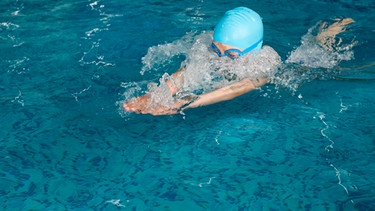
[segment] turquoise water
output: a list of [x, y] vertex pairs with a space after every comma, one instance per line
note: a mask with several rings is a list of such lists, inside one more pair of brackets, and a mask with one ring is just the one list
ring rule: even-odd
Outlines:
[[[374, 43], [375, 4], [371, 1], [261, 1], [124, 1], [115, 0], [101, 1], [5, 1], [0, 2], [0, 89], [1, 93], [0, 132], [0, 210], [252, 210], [375, 210], [375, 97]], [[165, 72], [171, 73], [179, 67], [185, 56], [178, 53], [181, 49], [166, 44], [179, 41], [186, 45], [185, 35], [194, 37], [213, 30], [215, 24], [224, 12], [237, 6], [248, 6], [259, 12], [265, 24], [265, 44], [273, 47], [284, 60], [301, 44], [301, 39], [319, 20], [328, 21], [336, 17], [350, 17], [356, 20], [345, 35], [354, 37], [358, 44], [352, 49], [355, 57], [340, 64], [347, 71], [317, 74], [315, 81], [311, 74], [301, 81], [294, 75], [298, 86], [280, 83], [272, 84], [231, 101], [188, 111], [183, 115], [157, 117], [124, 113], [119, 108], [119, 103], [144, 91], [146, 83], [155, 82]], [[142, 60], [152, 46], [177, 54], [153, 69], [140, 74], [144, 67]], [[155, 60], [164, 56], [157, 50]], [[310, 58], [309, 52], [305, 52], [305, 58]], [[141, 88], [133, 93], [135, 87]]]

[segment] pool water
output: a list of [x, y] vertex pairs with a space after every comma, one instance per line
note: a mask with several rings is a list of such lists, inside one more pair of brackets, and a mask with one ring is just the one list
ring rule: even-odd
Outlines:
[[[0, 134], [0, 210], [255, 210], [375, 210], [375, 70], [375, 35], [375, 2], [350, 0], [328, 1], [318, 0], [306, 2], [296, 1], [153, 1], [88, 0], [44, 1], [5, 0], [0, 2], [0, 89], [1, 93]], [[353, 58], [339, 63], [346, 71], [320, 72], [317, 77], [310, 75], [294, 84], [273, 83], [231, 101], [186, 111], [184, 115], [164, 116], [139, 115], [123, 112], [119, 105], [125, 100], [144, 92], [149, 82], [156, 82], [166, 72], [171, 73], [178, 68], [185, 57], [182, 53], [186, 40], [212, 31], [216, 23], [224, 12], [238, 6], [247, 6], [257, 11], [263, 19], [265, 30], [264, 44], [272, 46], [284, 61], [300, 46], [302, 37], [319, 21], [329, 21], [337, 17], [351, 17], [356, 21], [344, 35], [359, 42], [352, 50]], [[150, 58], [154, 65], [146, 70], [143, 58]], [[304, 59], [313, 57], [305, 50]], [[149, 49], [155, 49], [154, 54], [148, 54]]]

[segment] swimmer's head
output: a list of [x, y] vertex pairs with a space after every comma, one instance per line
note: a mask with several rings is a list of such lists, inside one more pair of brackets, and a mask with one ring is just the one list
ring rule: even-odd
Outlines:
[[[213, 40], [216, 42], [231, 46], [238, 48], [242, 50], [240, 56], [243, 55], [252, 50], [261, 49], [263, 41], [263, 24], [260, 16], [254, 11], [248, 8], [244, 7], [239, 7], [232, 10], [227, 11], [215, 27]], [[218, 53], [219, 56], [223, 56], [227, 54], [219, 52]]]

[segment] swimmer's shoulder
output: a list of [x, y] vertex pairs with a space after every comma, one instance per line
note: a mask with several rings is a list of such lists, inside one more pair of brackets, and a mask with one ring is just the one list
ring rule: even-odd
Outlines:
[[263, 46], [261, 51], [265, 51], [273, 54], [278, 54], [271, 46], [265, 45]]
[[258, 54], [258, 56], [263, 57], [269, 57], [269, 59], [281, 60], [281, 58], [277, 52], [270, 46], [264, 45]]
[[266, 67], [267, 65], [269, 69], [271, 69], [275, 70], [282, 63], [280, 55], [270, 46], [264, 45], [257, 56], [258, 56], [258, 58]]

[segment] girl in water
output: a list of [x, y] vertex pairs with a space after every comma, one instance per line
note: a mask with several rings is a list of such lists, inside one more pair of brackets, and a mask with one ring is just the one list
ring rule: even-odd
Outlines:
[[[182, 64], [180, 69], [172, 75], [164, 74], [158, 86], [150, 86], [147, 94], [134, 98], [123, 104], [125, 111], [141, 114], [162, 115], [169, 115], [179, 113], [186, 109], [204, 106], [232, 99], [256, 89], [266, 84], [282, 64], [281, 59], [277, 52], [272, 48], [268, 46], [262, 46], [263, 42], [263, 24], [259, 15], [254, 11], [245, 7], [241, 7], [227, 11], [216, 26], [214, 32], [210, 50], [207, 50], [207, 44], [199, 45], [194, 45], [188, 57]], [[318, 34], [314, 37], [317, 44], [326, 51], [334, 51], [340, 44], [342, 40], [336, 40], [336, 35], [345, 31], [345, 26], [353, 22], [353, 19], [348, 18], [339, 20], [328, 26], [327, 23], [321, 23]], [[196, 42], [203, 42], [208, 39], [204, 36], [196, 39]], [[207, 51], [207, 57], [202, 59], [202, 55], [195, 52]], [[288, 59], [291, 63], [293, 59], [291, 55]]]

